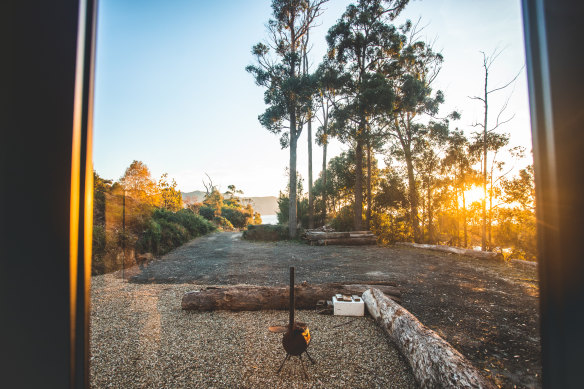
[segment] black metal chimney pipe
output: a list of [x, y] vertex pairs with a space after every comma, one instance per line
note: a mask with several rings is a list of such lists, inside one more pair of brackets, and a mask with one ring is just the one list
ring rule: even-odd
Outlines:
[[294, 323], [295, 305], [294, 283], [295, 281], [294, 277], [294, 273], [295, 269], [293, 265], [290, 268], [290, 289], [289, 318], [289, 327], [291, 331]]

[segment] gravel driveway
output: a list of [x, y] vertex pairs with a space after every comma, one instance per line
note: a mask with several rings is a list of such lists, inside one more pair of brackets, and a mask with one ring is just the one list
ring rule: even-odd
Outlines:
[[222, 232], [195, 239], [161, 258], [153, 261], [141, 271], [130, 272], [128, 278], [131, 283], [223, 285], [230, 284], [285, 285], [288, 280], [288, 266], [295, 265], [297, 283], [305, 280], [311, 283], [372, 280], [379, 281], [394, 281], [402, 290], [402, 305], [466, 356], [487, 376], [503, 387], [541, 387], [541, 364], [538, 322], [538, 286], [535, 268], [405, 247], [349, 246], [311, 246], [298, 242], [250, 242], [241, 239], [241, 234], [236, 232]]

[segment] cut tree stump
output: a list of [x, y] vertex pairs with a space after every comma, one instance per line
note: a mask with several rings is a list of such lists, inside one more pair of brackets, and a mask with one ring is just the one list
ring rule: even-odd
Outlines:
[[388, 297], [380, 289], [372, 288], [364, 293], [362, 297], [370, 314], [397, 345], [412, 367], [413, 373], [419, 385], [423, 388], [495, 388], [494, 384], [484, 377], [480, 373], [467, 359], [433, 331], [424, 326], [415, 316]]
[[481, 259], [492, 259], [503, 260], [503, 255], [500, 253], [484, 251], [480, 251], [455, 247], [449, 246], [439, 245], [421, 244], [405, 242], [397, 242], [396, 245], [412, 247], [432, 250], [453, 253], [462, 255], [466, 255]]
[[[198, 310], [202, 311], [215, 310], [245, 311], [264, 310], [284, 310], [289, 308], [289, 287], [245, 286], [229, 286], [227, 287], [210, 287], [185, 293], [182, 299], [181, 307], [185, 310]], [[373, 282], [369, 284], [365, 281], [361, 283], [337, 283], [317, 284], [313, 285], [304, 283], [295, 287], [296, 309], [315, 309], [319, 300], [329, 300], [337, 293], [348, 295], [361, 294], [373, 286], [381, 290], [391, 298], [400, 301], [401, 290], [392, 283]]]

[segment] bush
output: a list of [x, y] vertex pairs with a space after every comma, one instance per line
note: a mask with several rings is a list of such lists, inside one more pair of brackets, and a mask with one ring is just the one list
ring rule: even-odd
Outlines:
[[249, 224], [253, 223], [253, 215], [250, 211], [243, 209], [239, 209], [231, 207], [222, 207], [221, 215], [225, 218], [236, 228], [245, 228]]
[[150, 252], [158, 255], [166, 253], [175, 248], [196, 237], [206, 234], [215, 230], [216, 228], [212, 223], [188, 209], [183, 209], [177, 212], [174, 212], [163, 209], [155, 209], [145, 231], [141, 234], [136, 245], [137, 252], [143, 253]]
[[243, 238], [249, 240], [272, 241], [285, 240], [288, 236], [288, 227], [280, 225], [260, 224], [262, 225], [249, 225], [246, 231], [243, 232]]
[[215, 216], [215, 210], [211, 207], [207, 205], [202, 205], [199, 209], [199, 214], [207, 220], [212, 221]]
[[330, 226], [336, 231], [354, 231], [354, 213], [353, 206], [351, 203], [350, 205], [344, 206], [335, 216], [330, 222]]
[[216, 216], [213, 220], [214, 223], [221, 228], [227, 230], [232, 230], [235, 228], [234, 227], [231, 222], [224, 217], [220, 216]]

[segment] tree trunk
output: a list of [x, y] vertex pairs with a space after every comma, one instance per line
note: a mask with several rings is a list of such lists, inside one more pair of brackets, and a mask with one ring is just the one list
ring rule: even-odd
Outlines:
[[354, 198], [355, 196], [354, 213], [354, 230], [362, 230], [362, 206], [363, 200], [362, 198], [363, 192], [362, 184], [363, 168], [362, 164], [363, 160], [363, 147], [362, 140], [358, 138], [355, 153], [356, 162], [355, 181]]
[[[326, 226], [327, 208], [327, 152], [327, 147], [328, 141], [326, 133], [325, 135], [325, 140], [323, 146], [323, 160], [322, 164], [323, 164], [322, 170], [323, 190], [323, 217], [322, 224]], [[326, 117], [325, 119], [325, 129], [327, 124]]]
[[405, 152], [405, 157], [406, 161], [408, 178], [409, 189], [410, 209], [410, 214], [411, 220], [414, 236], [414, 241], [419, 243], [421, 234], [420, 232], [418, 212], [418, 199], [416, 185], [415, 181], [413, 164], [411, 158], [412, 157]]
[[366, 219], [366, 223], [365, 227], [368, 231], [370, 228], [370, 224], [372, 212], [372, 196], [371, 167], [371, 146], [368, 141], [367, 150], [367, 202]]
[[493, 188], [493, 175], [491, 171], [490, 183], [489, 194], [489, 206], [487, 220], [487, 246], [490, 250], [492, 246], [491, 241], [492, 243], [492, 210]]
[[484, 195], [482, 203], [482, 242], [481, 246], [483, 251], [485, 251], [487, 247], [486, 225], [487, 225], [486, 203], [487, 193], [487, 133], [488, 105], [487, 101], [488, 93], [487, 85], [488, 79], [488, 68], [485, 63], [485, 75], [484, 98], [484, 110], [483, 143], [483, 185]]
[[312, 120], [309, 115], [309, 119], [307, 125], [308, 149], [308, 185], [309, 207], [309, 218], [308, 225], [310, 229], [314, 228], [314, 208], [313, 187], [312, 164]]
[[349, 238], [322, 239], [320, 240], [314, 241], [315, 244], [320, 246], [337, 245], [374, 245], [378, 242], [376, 237], [351, 237]]
[[435, 241], [434, 237], [433, 224], [433, 217], [432, 196], [432, 187], [430, 183], [428, 186], [427, 196], [428, 222], [428, 242], [430, 243], [434, 243]]
[[291, 114], [290, 127], [290, 169], [289, 167], [290, 176], [289, 211], [289, 236], [292, 240], [296, 237], [297, 229], [297, 175], [296, 169], [297, 151], [296, 123], [296, 119], [295, 114]]
[[467, 214], [466, 209], [465, 196], [464, 191], [462, 191], [463, 209], [463, 219], [464, 239], [464, 246], [465, 248], [468, 247], [468, 243], [467, 226]]
[[471, 256], [480, 259], [490, 259], [503, 260], [503, 255], [500, 253], [484, 251], [480, 251], [441, 245], [421, 244], [406, 242], [398, 242], [395, 244], [406, 246], [437, 251], [447, 252], [457, 254]]
[[[182, 298], [181, 307], [185, 310], [197, 310], [202, 311], [215, 310], [247, 311], [277, 309], [282, 310], [289, 308], [289, 287], [245, 286], [229, 286], [227, 287], [210, 287], [185, 293]], [[357, 283], [334, 283], [313, 285], [304, 283], [295, 287], [296, 309], [314, 309], [319, 300], [328, 300], [338, 293], [349, 295], [356, 294], [360, 295], [365, 291], [373, 286], [381, 290], [392, 298], [399, 300], [402, 292], [392, 283], [361, 282]]]
[[422, 324], [415, 316], [383, 294], [380, 290], [373, 288], [363, 293], [363, 299], [370, 314], [395, 343], [410, 364], [415, 378], [421, 388], [472, 388], [495, 389], [494, 384], [482, 376], [480, 372], [461, 354], [448, 343], [434, 332]]

